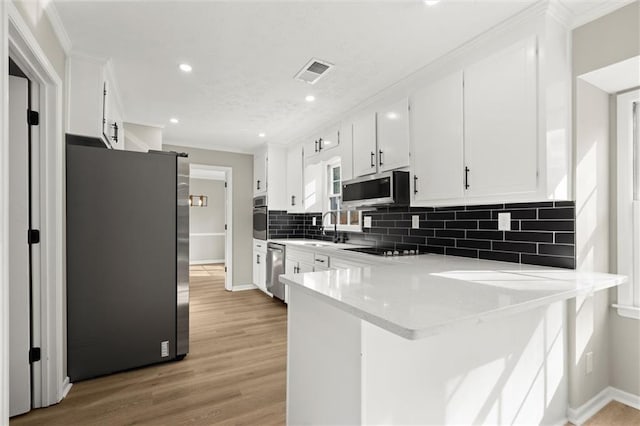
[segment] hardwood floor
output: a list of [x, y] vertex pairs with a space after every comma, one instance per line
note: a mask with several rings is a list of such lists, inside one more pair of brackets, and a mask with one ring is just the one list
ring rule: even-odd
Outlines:
[[11, 419], [11, 425], [117, 425], [146, 424], [150, 425], [277, 424], [285, 424], [286, 354], [286, 308], [281, 302], [272, 300], [258, 290], [228, 292], [224, 290], [224, 274], [221, 266], [215, 265], [191, 266], [190, 352], [184, 360], [117, 374], [74, 384], [69, 394], [60, 404]]
[[[68, 396], [60, 404], [11, 419], [11, 425], [197, 425], [233, 424], [238, 425], [285, 425], [286, 353], [286, 308], [281, 302], [271, 300], [258, 290], [231, 293], [224, 291], [224, 275], [221, 265], [205, 265], [191, 267], [191, 345], [189, 355], [182, 361], [158, 365], [74, 384]], [[586, 423], [590, 426], [640, 425], [640, 411], [613, 401]]]

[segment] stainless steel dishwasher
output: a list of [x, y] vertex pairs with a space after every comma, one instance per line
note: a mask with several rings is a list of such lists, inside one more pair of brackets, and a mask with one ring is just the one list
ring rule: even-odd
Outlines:
[[266, 267], [267, 271], [266, 278], [266, 287], [269, 292], [273, 294], [273, 296], [284, 301], [285, 293], [284, 284], [280, 283], [279, 276], [285, 273], [285, 245], [274, 243], [268, 243], [267, 248], [267, 259]]

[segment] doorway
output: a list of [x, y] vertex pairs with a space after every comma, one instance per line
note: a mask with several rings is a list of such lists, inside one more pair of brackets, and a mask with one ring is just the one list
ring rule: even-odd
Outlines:
[[190, 185], [189, 190], [191, 202], [190, 215], [190, 265], [201, 265], [205, 268], [211, 267], [215, 269], [224, 268], [225, 278], [225, 289], [232, 291], [232, 204], [231, 200], [232, 188], [232, 168], [197, 164], [190, 164]]

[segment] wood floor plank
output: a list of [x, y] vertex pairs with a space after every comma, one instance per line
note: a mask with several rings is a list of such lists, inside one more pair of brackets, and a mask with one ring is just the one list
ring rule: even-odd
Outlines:
[[157, 365], [74, 384], [68, 396], [59, 404], [11, 419], [10, 425], [208, 425], [223, 424], [246, 425], [276, 425], [285, 423], [286, 373], [286, 308], [281, 302], [270, 299], [258, 290], [228, 292], [224, 290], [224, 271], [220, 265], [199, 265], [191, 267], [190, 340], [190, 353], [184, 360]]

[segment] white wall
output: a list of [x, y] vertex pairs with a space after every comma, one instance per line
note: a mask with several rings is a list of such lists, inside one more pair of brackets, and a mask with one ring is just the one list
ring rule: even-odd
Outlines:
[[124, 129], [124, 150], [146, 152], [150, 150], [162, 150], [162, 129], [158, 127], [137, 124], [125, 122], [123, 123]]
[[222, 262], [225, 258], [225, 240], [224, 236], [225, 230], [225, 191], [224, 180], [198, 179], [190, 178], [190, 195], [204, 195], [208, 197], [208, 203], [206, 207], [190, 207], [190, 251], [189, 256], [191, 264]]
[[233, 176], [233, 187], [231, 197], [233, 212], [233, 254], [233, 283], [234, 287], [252, 285], [252, 253], [253, 235], [252, 231], [253, 169], [253, 155], [200, 149], [188, 147], [164, 144], [162, 149], [188, 153], [191, 164], [231, 167]]
[[[601, 18], [575, 29], [572, 35], [572, 54], [574, 94], [574, 125], [575, 185], [577, 216], [577, 263], [581, 269], [616, 272], [616, 228], [615, 135], [611, 136], [610, 129], [615, 128], [615, 112], [605, 105], [612, 100], [603, 92], [578, 79], [580, 75], [621, 61], [640, 54], [640, 2], [635, 2]], [[576, 408], [583, 404], [609, 385], [632, 394], [640, 395], [640, 321], [620, 317], [610, 306], [616, 298], [615, 289], [607, 294], [599, 294], [584, 303], [577, 301], [581, 311], [574, 319], [573, 330], [570, 317], [570, 349], [576, 357], [572, 357], [570, 389], [570, 406]], [[585, 375], [583, 354], [591, 350], [594, 352], [594, 373]]]

